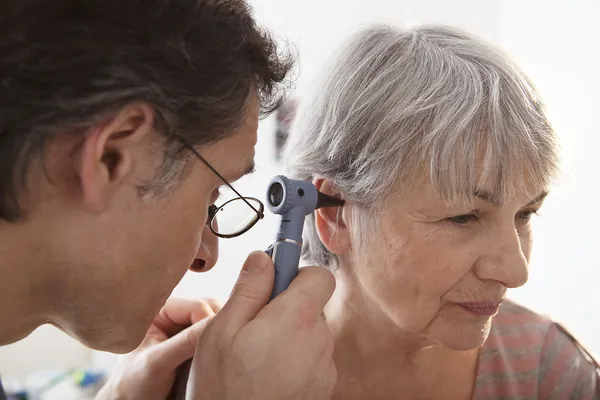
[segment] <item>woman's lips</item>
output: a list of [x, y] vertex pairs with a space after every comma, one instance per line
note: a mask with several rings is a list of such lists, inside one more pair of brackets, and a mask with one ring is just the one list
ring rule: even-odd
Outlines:
[[499, 302], [468, 302], [464, 303], [457, 303], [457, 305], [466, 311], [476, 316], [481, 317], [491, 317], [497, 313], [501, 303]]

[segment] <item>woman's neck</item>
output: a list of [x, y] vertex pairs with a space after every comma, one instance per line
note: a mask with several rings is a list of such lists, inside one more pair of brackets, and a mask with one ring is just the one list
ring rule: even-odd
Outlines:
[[410, 392], [415, 394], [414, 398], [445, 398], [437, 393], [450, 394], [454, 399], [469, 398], [472, 391], [476, 372], [478, 350], [460, 352], [442, 347], [422, 335], [405, 331], [394, 322], [377, 303], [361, 288], [359, 283], [347, 277], [340, 277], [336, 291], [326, 309], [326, 317], [336, 343], [335, 360], [338, 371], [338, 381], [337, 398], [395, 398], [402, 392], [406, 398], [411, 398]]

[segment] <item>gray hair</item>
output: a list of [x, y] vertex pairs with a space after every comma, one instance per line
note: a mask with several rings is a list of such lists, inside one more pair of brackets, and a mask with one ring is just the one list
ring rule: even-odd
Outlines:
[[[287, 170], [295, 179], [309, 180], [318, 175], [328, 178], [353, 203], [352, 216], [354, 223], [365, 231], [356, 233], [359, 243], [376, 228], [373, 214], [390, 195], [402, 196], [420, 179], [428, 178], [434, 189], [445, 202], [472, 202], [472, 189], [483, 188], [493, 191], [500, 201], [506, 201], [519, 190], [543, 190], [558, 173], [558, 150], [555, 135], [543, 111], [541, 102], [531, 82], [501, 53], [479, 39], [453, 28], [442, 26], [424, 26], [402, 31], [386, 26], [375, 26], [357, 33], [332, 61], [321, 82], [314, 85], [312, 94], [301, 100], [285, 153]], [[304, 260], [332, 267], [338, 260], [322, 244], [316, 233], [314, 216], [309, 216], [305, 232]]]

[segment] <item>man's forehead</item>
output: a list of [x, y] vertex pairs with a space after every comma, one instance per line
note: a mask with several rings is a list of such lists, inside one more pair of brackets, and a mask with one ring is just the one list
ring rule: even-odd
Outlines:
[[235, 133], [215, 143], [207, 152], [212, 153], [213, 158], [218, 165], [221, 173], [228, 181], [232, 182], [254, 171], [255, 166], [254, 162], [255, 148], [258, 138], [258, 109], [255, 107], [250, 107], [242, 125]]
[[[254, 118], [249, 116], [247, 122], [237, 134], [232, 138], [235, 143], [232, 143], [237, 161], [235, 166], [231, 166], [234, 170], [232, 172], [233, 175], [231, 179], [236, 180], [255, 171], [255, 148], [258, 138], [258, 118]], [[254, 119], [257, 121], [248, 121]]]

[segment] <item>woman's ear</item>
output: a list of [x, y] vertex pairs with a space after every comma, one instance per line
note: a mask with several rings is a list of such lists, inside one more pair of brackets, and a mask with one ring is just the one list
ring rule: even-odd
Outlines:
[[[338, 255], [348, 252], [351, 248], [351, 236], [347, 219], [350, 214], [347, 209], [345, 213], [343, 208], [348, 206], [340, 207], [323, 207], [315, 211], [315, 224], [318, 236], [326, 248], [331, 252]], [[336, 188], [331, 180], [319, 177], [313, 179], [313, 184], [321, 193], [335, 197], [343, 198], [343, 193]]]

